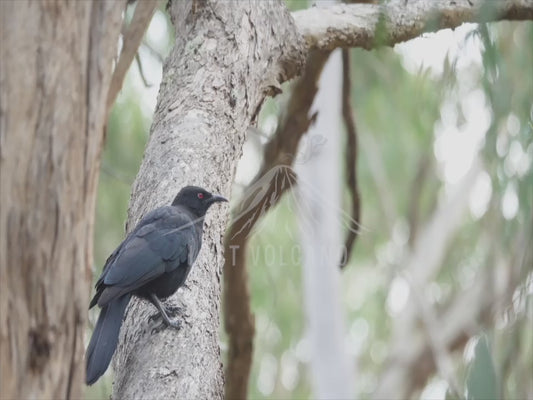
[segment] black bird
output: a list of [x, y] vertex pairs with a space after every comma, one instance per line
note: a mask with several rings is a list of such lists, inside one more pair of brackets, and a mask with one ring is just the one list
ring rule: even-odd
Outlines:
[[91, 385], [106, 371], [117, 345], [122, 320], [131, 296], [135, 295], [150, 300], [159, 311], [165, 324], [175, 328], [181, 327], [178, 321], [171, 321], [161, 300], [171, 296], [184, 282], [199, 252], [201, 246], [204, 217], [209, 207], [216, 202], [227, 201], [224, 197], [212, 194], [199, 187], [187, 186], [178, 193], [171, 205], [158, 208], [148, 213], [110, 256], [107, 260], [102, 273], [96, 284], [96, 293], [91, 302], [89, 308], [93, 307], [97, 304], [102, 308], [86, 353], [86, 384]]

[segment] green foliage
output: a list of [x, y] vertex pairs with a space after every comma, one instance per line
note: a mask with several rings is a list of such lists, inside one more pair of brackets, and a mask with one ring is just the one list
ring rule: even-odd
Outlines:
[[483, 336], [479, 338], [475, 347], [475, 355], [469, 370], [466, 382], [467, 396], [466, 395], [467, 400], [496, 399], [500, 398], [500, 393], [498, 389], [498, 381], [488, 340], [486, 336]]
[[309, 6], [309, 1], [307, 0], [285, 0], [285, 3], [287, 7], [290, 11], [295, 11], [308, 8]]

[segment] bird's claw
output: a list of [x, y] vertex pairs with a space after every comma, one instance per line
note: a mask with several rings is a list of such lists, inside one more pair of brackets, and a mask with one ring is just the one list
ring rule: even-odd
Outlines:
[[175, 313], [184, 314], [184, 310], [183, 308], [176, 305], [169, 305], [165, 307], [168, 314], [174, 315], [177, 314]]
[[182, 325], [181, 321], [177, 320], [171, 321], [168, 323], [163, 319], [158, 325], [153, 328], [152, 327], [151, 333], [152, 335], [158, 333], [164, 329], [168, 327], [173, 329], [180, 330]]
[[157, 334], [158, 333], [163, 330], [166, 326], [166, 325], [163, 320], [161, 323], [160, 323], [151, 330], [151, 335]]
[[180, 320], [173, 320], [172, 322], [171, 320], [169, 324], [167, 324], [168, 326], [173, 328], [177, 330], [180, 330], [182, 326], [182, 324]]
[[[168, 305], [170, 306], [165, 306], [165, 310], [168, 315], [175, 316], [176, 314], [180, 314], [185, 315], [185, 313], [184, 308], [174, 305]], [[154, 321], [162, 318], [161, 312], [157, 312], [149, 316], [149, 321]]]
[[152, 322], [162, 318], [160, 313], [158, 312], [156, 313], [155, 313], [149, 316], [149, 321]]

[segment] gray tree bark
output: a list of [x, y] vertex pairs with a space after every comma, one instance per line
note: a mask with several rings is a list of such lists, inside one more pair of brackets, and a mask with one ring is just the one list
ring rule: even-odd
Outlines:
[[[129, 229], [149, 210], [168, 203], [182, 186], [194, 184], [228, 196], [248, 127], [254, 123], [265, 97], [277, 93], [279, 85], [296, 74], [303, 61], [301, 42], [290, 22], [290, 15], [281, 1], [267, 2], [193, 2], [173, 1], [169, 10], [176, 30], [176, 44], [164, 66], [163, 78], [149, 142], [140, 171], [134, 184], [128, 222]], [[185, 321], [181, 331], [167, 329], [152, 335], [149, 317], [156, 310], [150, 305], [138, 299], [128, 309], [114, 363], [116, 374], [113, 398], [223, 398], [223, 378], [218, 336], [219, 330], [220, 281], [223, 258], [222, 236], [227, 222], [227, 205], [210, 211], [206, 217], [202, 249], [186, 283], [169, 301], [184, 308], [185, 312], [177, 317]]]
[[0, 82], [1, 90], [0, 113], [0, 179], [1, 183], [0, 234], [0, 335], [1, 397], [10, 399], [43, 398], [80, 398], [84, 372], [83, 341], [91, 277], [94, 205], [106, 114], [106, 100], [112, 72], [112, 62], [116, 53], [125, 1], [71, 2], [1, 1], [0, 6]]

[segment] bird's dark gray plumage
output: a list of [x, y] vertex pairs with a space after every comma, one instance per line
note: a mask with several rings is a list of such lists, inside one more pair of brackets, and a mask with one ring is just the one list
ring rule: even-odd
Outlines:
[[170, 206], [161, 207], [148, 213], [110, 256], [107, 260], [102, 273], [96, 284], [96, 293], [90, 304], [90, 309], [97, 304], [102, 308], [86, 353], [86, 381], [89, 385], [94, 383], [107, 369], [117, 345], [122, 319], [132, 294], [147, 299], [157, 307], [165, 323], [173, 327], [179, 327], [179, 323], [169, 319], [167, 311], [160, 301], [172, 295], [184, 282], [200, 250], [204, 216], [210, 206], [216, 202], [228, 200], [220, 196], [212, 194], [199, 187], [187, 186], [180, 191]]

